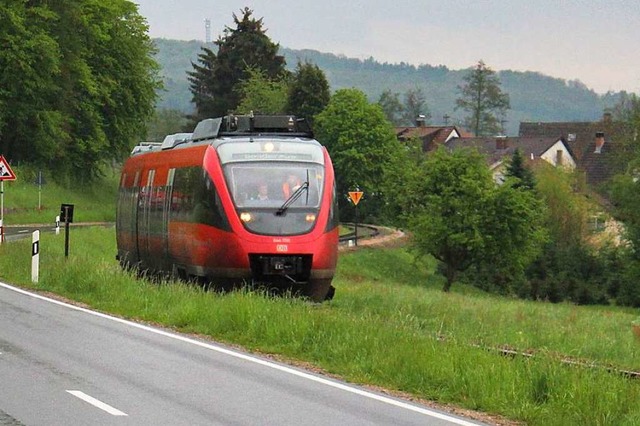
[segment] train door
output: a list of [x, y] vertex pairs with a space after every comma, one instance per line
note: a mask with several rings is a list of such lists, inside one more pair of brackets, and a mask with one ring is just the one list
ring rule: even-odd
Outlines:
[[137, 170], [135, 176], [133, 186], [130, 188], [131, 190], [129, 209], [130, 213], [130, 220], [129, 225], [132, 229], [133, 233], [132, 243], [134, 247], [132, 248], [133, 252], [132, 254], [135, 255], [135, 261], [138, 262], [140, 261], [140, 253], [138, 241], [138, 214], [139, 192], [138, 188], [140, 183], [141, 174], [141, 170]]
[[175, 174], [175, 168], [173, 168], [168, 170], [166, 186], [165, 186], [162, 222], [162, 227], [163, 243], [162, 247], [163, 258], [165, 261], [165, 268], [171, 268], [171, 262], [169, 259], [169, 247], [170, 229], [168, 225], [170, 212], [173, 198], [173, 185]]

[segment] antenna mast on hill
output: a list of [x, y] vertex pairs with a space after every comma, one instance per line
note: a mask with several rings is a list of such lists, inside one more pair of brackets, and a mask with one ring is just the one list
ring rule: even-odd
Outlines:
[[211, 21], [208, 17], [206, 20], [205, 18], [205, 24], [206, 38], [206, 42], [207, 44], [211, 43]]

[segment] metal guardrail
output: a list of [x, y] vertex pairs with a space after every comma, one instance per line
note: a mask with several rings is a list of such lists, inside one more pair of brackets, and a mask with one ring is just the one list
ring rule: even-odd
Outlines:
[[[380, 232], [378, 228], [372, 225], [368, 225], [358, 224], [358, 239], [363, 238], [370, 238], [378, 236]], [[345, 223], [344, 226], [353, 227], [354, 231], [346, 234], [341, 235], [339, 238], [339, 243], [347, 243], [350, 241], [355, 240], [355, 224]]]

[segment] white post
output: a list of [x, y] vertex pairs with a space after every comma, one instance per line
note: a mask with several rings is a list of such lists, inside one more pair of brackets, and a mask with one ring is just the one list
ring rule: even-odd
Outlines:
[[39, 244], [40, 230], [35, 230], [32, 235], [32, 282], [37, 284], [39, 277]]
[[56, 235], [59, 235], [60, 231], [60, 217], [58, 214], [55, 219], [55, 231]]

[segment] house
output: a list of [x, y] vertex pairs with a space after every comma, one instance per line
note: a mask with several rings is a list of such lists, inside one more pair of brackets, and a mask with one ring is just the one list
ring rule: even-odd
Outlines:
[[489, 166], [496, 182], [503, 182], [506, 166], [518, 148], [526, 162], [531, 163], [538, 161], [545, 161], [553, 166], [573, 169], [577, 166], [573, 153], [563, 138], [557, 137], [553, 138], [537, 137], [472, 137], [451, 139], [444, 144], [449, 150], [474, 149], [486, 157]]
[[622, 148], [621, 142], [623, 137], [624, 128], [612, 120], [611, 114], [605, 113], [601, 121], [591, 122], [521, 122], [519, 132], [520, 138], [528, 138], [535, 137], [546, 138], [550, 137], [564, 139], [572, 153], [574, 153], [577, 169], [584, 173], [587, 184], [593, 187], [599, 186], [615, 174], [619, 169], [619, 154]]
[[396, 138], [403, 142], [416, 138], [422, 140], [422, 149], [424, 153], [432, 150], [454, 138], [467, 137], [471, 136], [469, 133], [455, 126], [426, 126], [423, 120], [417, 119], [416, 126], [404, 127], [395, 127]]

